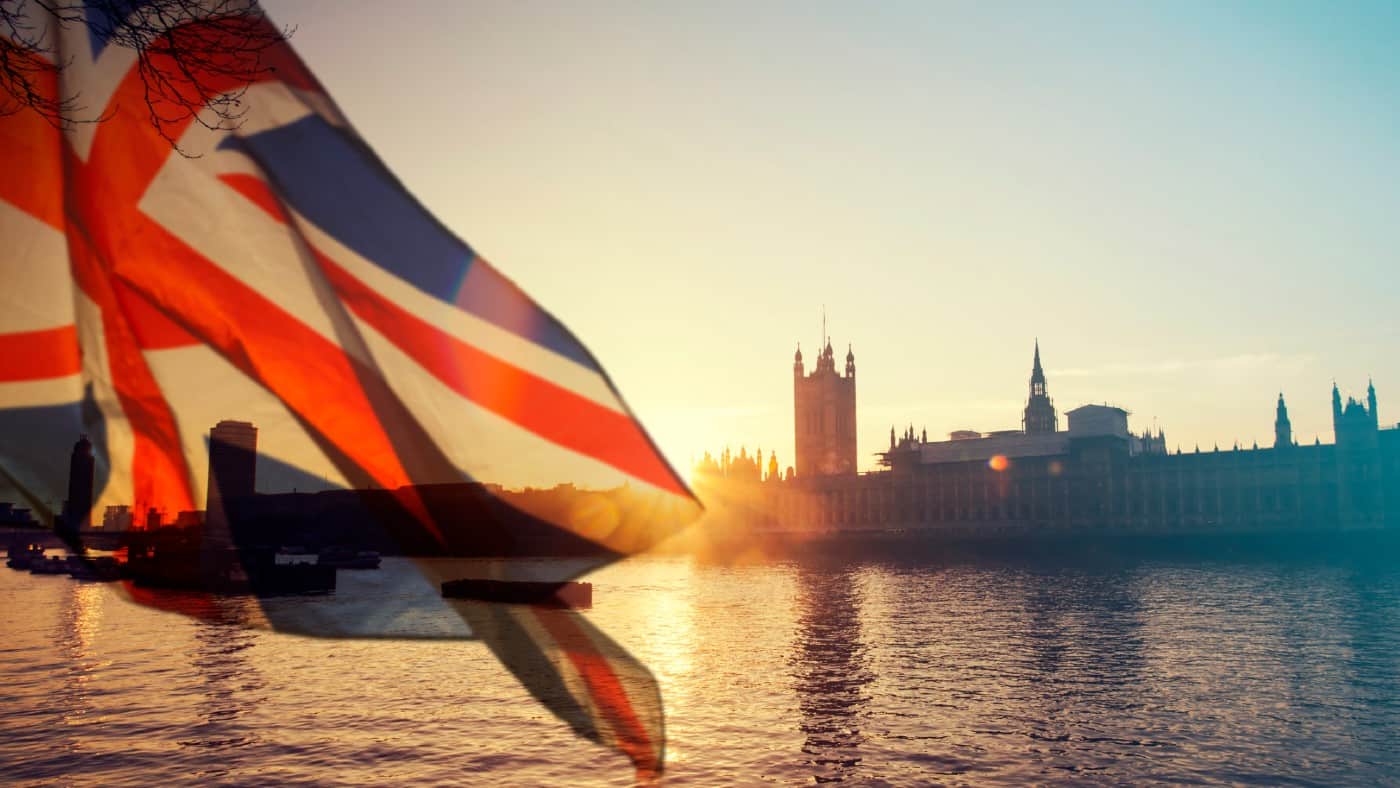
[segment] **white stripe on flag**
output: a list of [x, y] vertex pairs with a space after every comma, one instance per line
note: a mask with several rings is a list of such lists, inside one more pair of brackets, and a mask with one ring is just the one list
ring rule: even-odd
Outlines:
[[100, 513], [108, 505], [132, 504], [134, 497], [132, 466], [135, 441], [130, 424], [122, 408], [113, 381], [100, 309], [93, 301], [80, 291], [75, 300], [78, 334], [82, 355], [83, 381], [92, 386], [92, 396], [103, 420], [101, 425], [94, 424], [86, 425], [90, 433], [102, 430], [105, 434], [106, 458], [109, 465], [108, 481], [95, 500], [93, 511]]
[[67, 262], [68, 254], [64, 234], [8, 202], [0, 201], [0, 243], [4, 244], [4, 283], [0, 290], [0, 334], [41, 330], [63, 327], [74, 323], [73, 282]]
[[421, 291], [362, 257], [298, 214], [293, 214], [298, 227], [311, 245], [384, 298], [448, 334], [482, 351], [610, 409], [623, 412], [622, 404], [605, 379], [598, 373], [544, 347], [444, 302]]

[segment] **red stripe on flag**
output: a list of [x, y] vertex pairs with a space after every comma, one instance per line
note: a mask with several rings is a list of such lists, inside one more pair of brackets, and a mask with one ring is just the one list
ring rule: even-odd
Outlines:
[[[82, 232], [82, 222], [75, 221], [68, 224], [69, 254], [77, 284], [99, 309], [109, 375], [123, 412], [133, 433], [133, 452], [131, 458], [134, 509], [138, 512], [154, 507], [177, 511], [196, 508], [177, 424], [173, 413], [148, 366], [131, 327], [124, 317], [101, 259]], [[114, 466], [126, 458], [113, 458]]]
[[663, 767], [658, 746], [635, 711], [623, 684], [609, 662], [586, 632], [571, 619], [572, 613], [531, 606], [531, 611], [561, 648], [580, 675], [596, 708], [603, 715], [616, 738], [615, 744], [633, 763], [640, 779], [650, 779], [659, 775]]
[[[193, 85], [186, 83], [171, 86], [170, 92], [149, 93], [140, 68], [133, 68], [126, 74], [109, 103], [110, 117], [99, 124], [87, 169], [100, 169], [107, 191], [83, 195], [103, 206], [118, 203], [136, 205], [172, 152], [170, 143], [152, 125], [157, 118], [178, 119], [160, 122], [160, 130], [177, 140], [194, 121], [187, 114], [188, 105], [175, 103], [173, 96], [196, 103], [201, 97], [189, 93]], [[245, 43], [277, 32], [268, 20], [226, 16], [186, 24], [165, 35], [170, 41], [155, 42], [148, 49], [153, 52], [167, 45], [173, 50], [220, 51], [219, 38], [227, 39], [230, 62], [220, 62], [217, 68], [188, 75], [213, 96], [223, 91], [246, 87], [240, 76], [255, 76], [254, 82], [281, 82], [302, 90], [322, 92], [320, 85], [285, 41], [267, 49], [249, 49]], [[163, 74], [182, 73], [190, 64], [173, 62], [167, 54], [153, 53], [147, 71]], [[99, 156], [99, 146], [107, 149], [107, 156]]]
[[[98, 127], [88, 163], [70, 159], [71, 210], [82, 226], [69, 232], [76, 276], [102, 311], [113, 378], [125, 412], [137, 434], [136, 452], [131, 459], [140, 505], [143, 491], [166, 489], [171, 477], [164, 469], [185, 463], [172, 415], [139, 350], [135, 330], [117, 307], [116, 288], [130, 287], [123, 300], [147, 300], [145, 317], [161, 316], [163, 324], [140, 320], [142, 306], [135, 308], [144, 338], [157, 347], [184, 339], [172, 326], [210, 345], [243, 372], [264, 385], [382, 485], [392, 487], [410, 482], [361, 387], [358, 371], [340, 349], [199, 255], [138, 209], [142, 195], [172, 152], [168, 142], [155, 132], [148, 115], [133, 108], [144, 106], [144, 86], [139, 71], [132, 69], [118, 88], [113, 99], [114, 114]], [[293, 77], [292, 84], [310, 88], [315, 86], [288, 46], [275, 60], [287, 60], [268, 79]], [[185, 496], [152, 500], [150, 504], [190, 509], [186, 470], [181, 475]], [[226, 75], [203, 75], [205, 85], [216, 90], [238, 86]], [[182, 126], [167, 123], [164, 131], [177, 135]], [[415, 512], [432, 529], [424, 511]]]
[[115, 281], [113, 287], [117, 300], [131, 328], [140, 347], [144, 350], [158, 350], [199, 345], [199, 340], [153, 305], [144, 297], [125, 284]]
[[149, 219], [139, 233], [145, 240], [142, 256], [124, 255], [114, 274], [153, 301], [246, 374], [272, 391], [300, 416], [321, 430], [386, 488], [411, 483], [362, 388], [360, 374], [345, 351], [189, 247]]
[[[142, 238], [141, 249], [126, 249], [113, 273], [242, 371], [274, 394], [293, 412], [333, 444], [382, 487], [393, 488], [415, 483], [364, 387], [377, 382], [376, 373], [364, 369], [342, 349], [192, 249], [145, 215], [132, 216], [140, 227], [129, 236]], [[411, 512], [441, 539], [441, 532], [416, 496], [408, 502]]]
[[[347, 306], [455, 392], [547, 440], [591, 457], [675, 494], [690, 495], [659, 454], [631, 416], [610, 409], [480, 350], [414, 316], [370, 288], [324, 254], [312, 248], [320, 265]], [[246, 174], [225, 174], [219, 178], [281, 223], [287, 218], [277, 198], [265, 180]]]
[[[112, 458], [113, 465], [130, 467], [136, 511], [152, 506], [173, 510], [195, 508], [189, 471], [175, 417], [142, 353], [143, 346], [170, 347], [188, 343], [176, 327], [136, 292], [121, 292], [121, 283], [112, 277], [114, 265], [128, 255], [139, 259], [157, 248], [145, 228], [153, 224], [139, 209], [140, 198], [172, 152], [168, 141], [152, 128], [153, 117], [183, 117], [180, 111], [163, 112], [164, 93], [151, 99], [157, 104], [145, 112], [147, 93], [141, 70], [133, 68], [126, 74], [112, 96], [110, 116], [97, 125], [88, 162], [82, 162], [71, 148], [65, 149], [65, 182], [55, 191], [65, 202], [70, 263], [75, 281], [99, 309], [111, 380], [133, 435], [133, 450], [130, 458]], [[168, 34], [175, 40], [182, 36], [235, 35], [242, 22], [224, 19], [196, 23]], [[237, 79], [223, 74], [202, 80], [214, 91], [237, 87]], [[164, 124], [165, 130], [177, 137], [181, 124]]]
[[[71, 271], [79, 286], [101, 309], [108, 364], [120, 403], [133, 432], [133, 457], [112, 459], [115, 465], [131, 463], [135, 509], [153, 505], [182, 509], [194, 508], [186, 468], [173, 418], [123, 322], [85, 233], [91, 228], [72, 224], [65, 215], [65, 197], [72, 194], [72, 183], [65, 180], [65, 169], [70, 176], [84, 167], [64, 144], [61, 132], [34, 112], [23, 110], [0, 118], [0, 190], [1, 198], [67, 235]], [[68, 329], [72, 336], [50, 335], [54, 345], [42, 369], [31, 365], [23, 374], [50, 373], [71, 374], [81, 369], [75, 326]], [[116, 195], [95, 196], [95, 200], [112, 200]], [[132, 92], [133, 106], [141, 95]], [[47, 90], [56, 91], [56, 85], [46, 85]]]
[[0, 382], [12, 382], [58, 378], [77, 374], [81, 369], [81, 360], [76, 328], [73, 324], [57, 328], [0, 335]]
[[[21, 99], [18, 111], [0, 113], [0, 198], [52, 227], [61, 229], [63, 225], [63, 140], [61, 131], [36, 112], [24, 107]], [[56, 71], [40, 59], [22, 52], [0, 38], [0, 48], [8, 48], [4, 54], [9, 58], [19, 58], [12, 64], [7, 62], [0, 72], [15, 68], [14, 74], [24, 73], [36, 79], [40, 99], [50, 99], [56, 95]]]
[[465, 398], [550, 441], [600, 461], [665, 490], [681, 495], [689, 495], [631, 416], [606, 407], [489, 354], [433, 326], [375, 292], [329, 258], [317, 252], [318, 261], [344, 302], [357, 314], [445, 384]]
[[242, 173], [227, 173], [217, 177], [266, 212], [275, 219], [283, 224], [287, 223], [286, 215], [278, 199], [264, 180], [253, 175]]

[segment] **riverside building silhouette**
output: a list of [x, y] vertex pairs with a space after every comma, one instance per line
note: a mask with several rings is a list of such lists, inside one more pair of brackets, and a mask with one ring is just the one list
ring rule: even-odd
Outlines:
[[208, 484], [205, 523], [210, 534], [227, 534], [229, 527], [228, 502], [251, 497], [255, 492], [257, 448], [257, 428], [250, 422], [223, 420], [210, 429], [209, 440]]
[[[1282, 393], [1274, 406], [1274, 446], [1168, 453], [1163, 429], [1133, 434], [1128, 427], [1128, 410], [1105, 404], [1086, 405], [1067, 411], [1067, 429], [1062, 431], [1049, 392], [1037, 342], [1021, 429], [985, 433], [960, 429], [941, 441], [930, 441], [925, 431], [891, 429], [889, 449], [879, 453], [880, 470], [861, 474], [854, 471], [854, 360], [848, 357], [848, 375], [836, 376], [828, 342], [814, 374], [804, 377], [800, 355], [794, 364], [797, 472], [782, 479], [760, 476], [762, 488], [716, 498], [745, 501], [744, 512], [730, 514], [759, 528], [776, 530], [867, 531], [926, 529], [975, 534], [1017, 533], [1037, 529], [1167, 532], [1400, 526], [1400, 427], [1381, 428], [1374, 385], [1368, 386], [1366, 400], [1343, 399], [1335, 384], [1332, 391], [1334, 443], [1299, 445], [1294, 439]], [[731, 491], [755, 481], [742, 463], [739, 473], [710, 474]], [[843, 420], [812, 417], [831, 412], [850, 404]], [[821, 462], [830, 455], [843, 458], [837, 465]]]
[[65, 528], [72, 532], [86, 530], [91, 527], [91, 513], [94, 501], [95, 460], [93, 446], [87, 435], [83, 434], [74, 445], [70, 459], [67, 495], [61, 518]]

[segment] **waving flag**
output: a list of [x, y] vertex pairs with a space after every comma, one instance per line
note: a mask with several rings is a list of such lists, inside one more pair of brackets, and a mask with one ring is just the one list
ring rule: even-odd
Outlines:
[[[98, 481], [93, 508], [130, 505], [139, 528], [145, 512], [197, 511], [210, 495], [206, 434], [224, 418], [256, 423], [260, 491], [277, 491], [265, 471], [276, 468], [285, 484], [392, 491], [393, 518], [430, 545], [420, 571], [435, 583], [457, 571], [443, 559], [472, 551], [473, 540], [520, 522], [542, 525], [592, 548], [568, 566], [569, 577], [667, 538], [695, 516], [699, 507], [625, 406], [599, 364], [571, 333], [429, 214], [384, 167], [285, 41], [258, 52], [250, 86], [226, 75], [246, 36], [274, 32], [262, 16], [193, 15], [170, 24], [141, 54], [122, 43], [120, 18], [69, 24], [33, 11], [54, 45], [37, 86], [57, 100], [74, 95], [99, 122], [66, 125], [25, 110], [0, 118], [0, 261], [0, 473], [37, 508], [56, 517], [68, 480], [68, 449], [81, 432], [93, 439]], [[398, 597], [280, 608], [268, 599], [261, 624], [314, 636], [479, 636], [543, 700], [581, 734], [619, 747], [644, 771], [660, 768], [662, 735], [655, 688], [645, 671], [582, 617], [566, 611], [465, 602], [450, 607], [466, 626], [426, 623]], [[184, 41], [221, 52], [204, 70], [160, 66]], [[472, 484], [479, 493], [467, 515], [434, 499], [435, 485]], [[219, 107], [237, 100], [238, 123], [181, 114], [178, 104], [191, 99]], [[524, 487], [575, 491], [561, 499], [506, 492]], [[103, 4], [141, 15], [143, 2]], [[159, 605], [161, 597], [132, 589], [137, 599]]]

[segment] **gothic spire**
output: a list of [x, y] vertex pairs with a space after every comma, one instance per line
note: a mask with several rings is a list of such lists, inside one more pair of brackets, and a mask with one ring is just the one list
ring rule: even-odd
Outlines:
[[1046, 381], [1040, 357], [1038, 342], [1038, 337], [1035, 342], [1032, 374], [1030, 380], [1032, 395], [1041, 394], [1045, 393]]
[[1038, 338], [1036, 338], [1034, 346], [1033, 367], [1029, 385], [1029, 396], [1023, 416], [1023, 431], [1029, 434], [1046, 434], [1058, 431], [1057, 419], [1054, 407], [1048, 396], [1045, 376], [1040, 357]]
[[1377, 401], [1377, 397], [1373, 382], [1368, 375], [1367, 404], [1368, 415], [1372, 424], [1373, 428], [1378, 427]]

